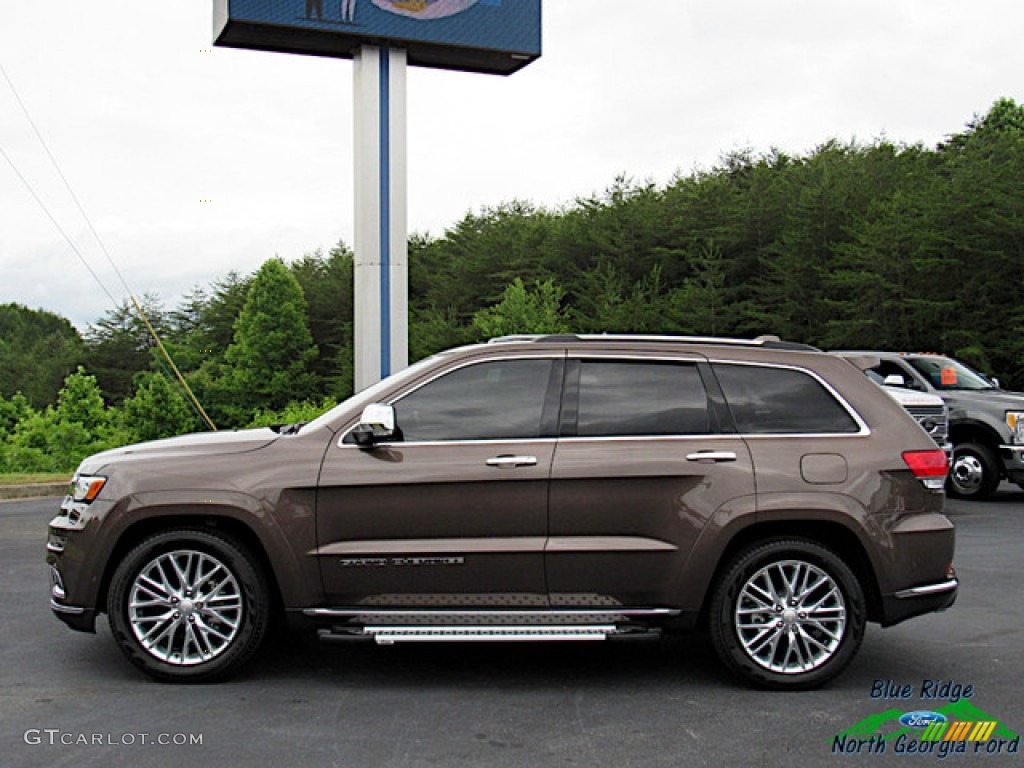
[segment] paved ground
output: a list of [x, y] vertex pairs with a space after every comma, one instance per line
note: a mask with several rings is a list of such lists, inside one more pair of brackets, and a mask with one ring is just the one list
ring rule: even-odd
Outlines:
[[[971, 703], [1019, 733], [1024, 731], [1024, 557], [1024, 495], [1014, 487], [989, 504], [949, 503], [948, 511], [959, 527], [957, 566], [963, 582], [959, 603], [948, 613], [920, 618], [886, 630], [870, 625], [862, 650], [849, 670], [825, 690], [793, 695], [745, 689], [723, 671], [701, 635], [649, 644], [396, 646], [322, 646], [304, 638], [290, 638], [245, 675], [226, 684], [188, 687], [154, 684], [133, 669], [116, 648], [103, 621], [96, 636], [72, 633], [50, 615], [44, 554], [45, 526], [58, 500], [0, 502], [0, 564], [5, 596], [0, 602], [0, 766], [177, 766], [188, 763], [215, 766], [344, 766], [352, 768], [454, 766], [786, 766], [935, 764], [936, 755], [867, 755], [832, 755], [834, 735], [885, 709], [937, 709], [946, 701], [922, 701], [919, 690], [926, 679], [973, 686]], [[942, 765], [1023, 766], [1021, 755], [970, 755], [940, 761]], [[876, 679], [914, 687], [910, 701], [887, 702], [870, 698]], [[144, 743], [198, 738], [202, 744]]]

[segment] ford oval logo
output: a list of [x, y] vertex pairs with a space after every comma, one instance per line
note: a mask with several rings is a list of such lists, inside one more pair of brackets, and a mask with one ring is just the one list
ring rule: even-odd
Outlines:
[[914, 728], [923, 729], [933, 722], [946, 722], [947, 718], [943, 714], [932, 711], [915, 711], [904, 714], [899, 720], [902, 725]]

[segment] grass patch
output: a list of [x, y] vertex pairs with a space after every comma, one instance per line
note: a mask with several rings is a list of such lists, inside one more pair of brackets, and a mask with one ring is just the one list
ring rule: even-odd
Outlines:
[[0, 474], [0, 487], [7, 486], [28, 484], [45, 483], [70, 482], [71, 475], [67, 473], [33, 473], [31, 474]]

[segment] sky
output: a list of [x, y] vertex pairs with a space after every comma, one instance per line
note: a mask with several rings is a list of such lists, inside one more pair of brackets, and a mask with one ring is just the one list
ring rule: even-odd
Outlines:
[[[408, 231], [440, 236], [468, 213], [518, 198], [554, 209], [605, 191], [619, 175], [663, 185], [677, 175], [714, 167], [724, 154], [735, 150], [806, 152], [831, 139], [934, 145], [1005, 96], [1024, 103], [1024, 3], [1015, 0], [543, 0], [543, 57], [510, 77], [410, 68], [408, 75]], [[345, 60], [212, 47], [212, 0], [0, 0], [0, 62], [129, 287], [137, 294], [155, 293], [172, 308], [186, 292], [237, 271], [246, 275], [274, 255], [289, 261], [353, 238], [352, 62]], [[24, 178], [117, 302], [128, 295], [62, 184], [6, 80], [0, 76], [0, 299], [63, 314], [84, 330], [113, 304], [20, 179]]]

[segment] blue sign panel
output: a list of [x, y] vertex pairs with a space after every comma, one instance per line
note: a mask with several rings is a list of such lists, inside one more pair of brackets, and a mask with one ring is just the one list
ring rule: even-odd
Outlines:
[[541, 55], [541, 0], [214, 0], [214, 41], [215, 45], [348, 58], [362, 45], [392, 46], [406, 49], [409, 64], [432, 67], [503, 74], [515, 72]]

